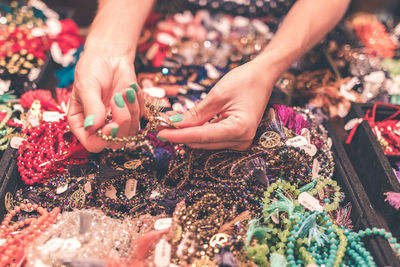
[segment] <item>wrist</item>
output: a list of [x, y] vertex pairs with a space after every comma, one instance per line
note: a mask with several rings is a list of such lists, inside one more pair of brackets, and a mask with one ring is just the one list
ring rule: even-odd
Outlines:
[[285, 62], [284, 61], [279, 59], [279, 58], [280, 57], [275, 54], [277, 53], [264, 53], [260, 54], [255, 58], [252, 60], [252, 64], [253, 62], [255, 68], [256, 74], [259, 78], [261, 78], [265, 77], [268, 81], [266, 82], [271, 83], [275, 83], [275, 81], [279, 79], [289, 66], [289, 64], [285, 64]]
[[136, 46], [132, 42], [120, 41], [113, 41], [116, 39], [91, 36], [90, 35], [85, 43], [84, 50], [85, 53], [90, 53], [92, 52], [98, 55], [110, 56], [117, 57], [126, 56], [134, 60], [136, 51]]

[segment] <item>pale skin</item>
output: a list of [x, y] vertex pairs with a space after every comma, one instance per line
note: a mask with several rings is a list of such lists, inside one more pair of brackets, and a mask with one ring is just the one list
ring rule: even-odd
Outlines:
[[[157, 135], [173, 143], [182, 143], [194, 148], [209, 149], [218, 149], [227, 148], [237, 150], [244, 150], [250, 146], [269, 100], [274, 84], [289, 66], [318, 42], [335, 26], [345, 13], [350, 0], [298, 0], [290, 10], [273, 39], [255, 59], [230, 71], [215, 85], [207, 96], [195, 107], [183, 114], [183, 120], [175, 123], [180, 129], [162, 129]], [[143, 97], [140, 87], [134, 103], [129, 103], [127, 96], [127, 87], [137, 79], [133, 65], [138, 39], [145, 20], [155, 2], [151, 0], [99, 0], [99, 8], [86, 42], [84, 52], [77, 65], [75, 80], [68, 113], [68, 119], [72, 131], [89, 152], [99, 152], [109, 146], [107, 142], [96, 136], [96, 130], [102, 128], [104, 134], [110, 134], [111, 130], [118, 128], [117, 137], [136, 135], [139, 128], [139, 119], [143, 114]], [[115, 93], [121, 93], [125, 104], [122, 108], [114, 102]], [[94, 115], [93, 123], [85, 129], [83, 120], [90, 115]], [[104, 127], [107, 111], [111, 110], [113, 119]], [[113, 144], [113, 148], [119, 147]]]

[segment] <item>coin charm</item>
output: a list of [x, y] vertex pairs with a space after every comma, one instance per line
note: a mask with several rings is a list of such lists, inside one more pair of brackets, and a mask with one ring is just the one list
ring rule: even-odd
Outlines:
[[267, 131], [262, 134], [259, 140], [260, 145], [261, 145], [265, 148], [271, 148], [275, 147], [279, 145], [281, 140], [279, 134], [273, 131]]

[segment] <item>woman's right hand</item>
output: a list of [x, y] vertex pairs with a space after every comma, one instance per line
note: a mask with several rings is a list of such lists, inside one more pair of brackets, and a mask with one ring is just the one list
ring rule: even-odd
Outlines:
[[[134, 53], [124, 52], [126, 51], [119, 52], [116, 46], [105, 46], [100, 45], [96, 47], [86, 47], [76, 67], [75, 74], [75, 80], [72, 93], [70, 100], [68, 114], [68, 119], [71, 130], [88, 151], [97, 153], [109, 146], [108, 143], [96, 135], [97, 129], [102, 129], [103, 133], [107, 135], [122, 137], [127, 136], [134, 135], [138, 132], [141, 113], [140, 103], [143, 103], [143, 99], [142, 94], [136, 83], [136, 78], [133, 61], [134, 61]], [[105, 125], [107, 114], [111, 111], [112, 115], [112, 120]], [[115, 148], [120, 147], [114, 144], [109, 147]]]

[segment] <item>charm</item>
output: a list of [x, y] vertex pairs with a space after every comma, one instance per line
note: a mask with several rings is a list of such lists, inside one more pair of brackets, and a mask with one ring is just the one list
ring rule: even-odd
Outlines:
[[216, 247], [218, 245], [222, 245], [228, 242], [229, 235], [224, 233], [217, 233], [210, 239], [210, 243], [211, 247]]
[[141, 165], [142, 161], [138, 159], [134, 159], [136, 160], [131, 160], [124, 163], [124, 168], [133, 170], [138, 168]]
[[291, 138], [295, 136], [296, 135], [294, 135], [292, 130], [287, 128], [288, 127], [283, 127], [284, 129], [284, 133], [286, 137], [287, 138]]
[[281, 142], [279, 134], [273, 131], [267, 131], [262, 134], [259, 140], [259, 142], [263, 147], [268, 148], [272, 148], [277, 146], [280, 145]]
[[7, 192], [5, 195], [4, 204], [5, 202], [5, 207], [8, 213], [9, 212], [13, 209], [13, 202], [14, 202], [12, 193], [11, 192]]
[[85, 203], [86, 197], [85, 193], [82, 189], [78, 189], [72, 194], [69, 200], [70, 204], [70, 207], [73, 209], [78, 209], [82, 208]]

